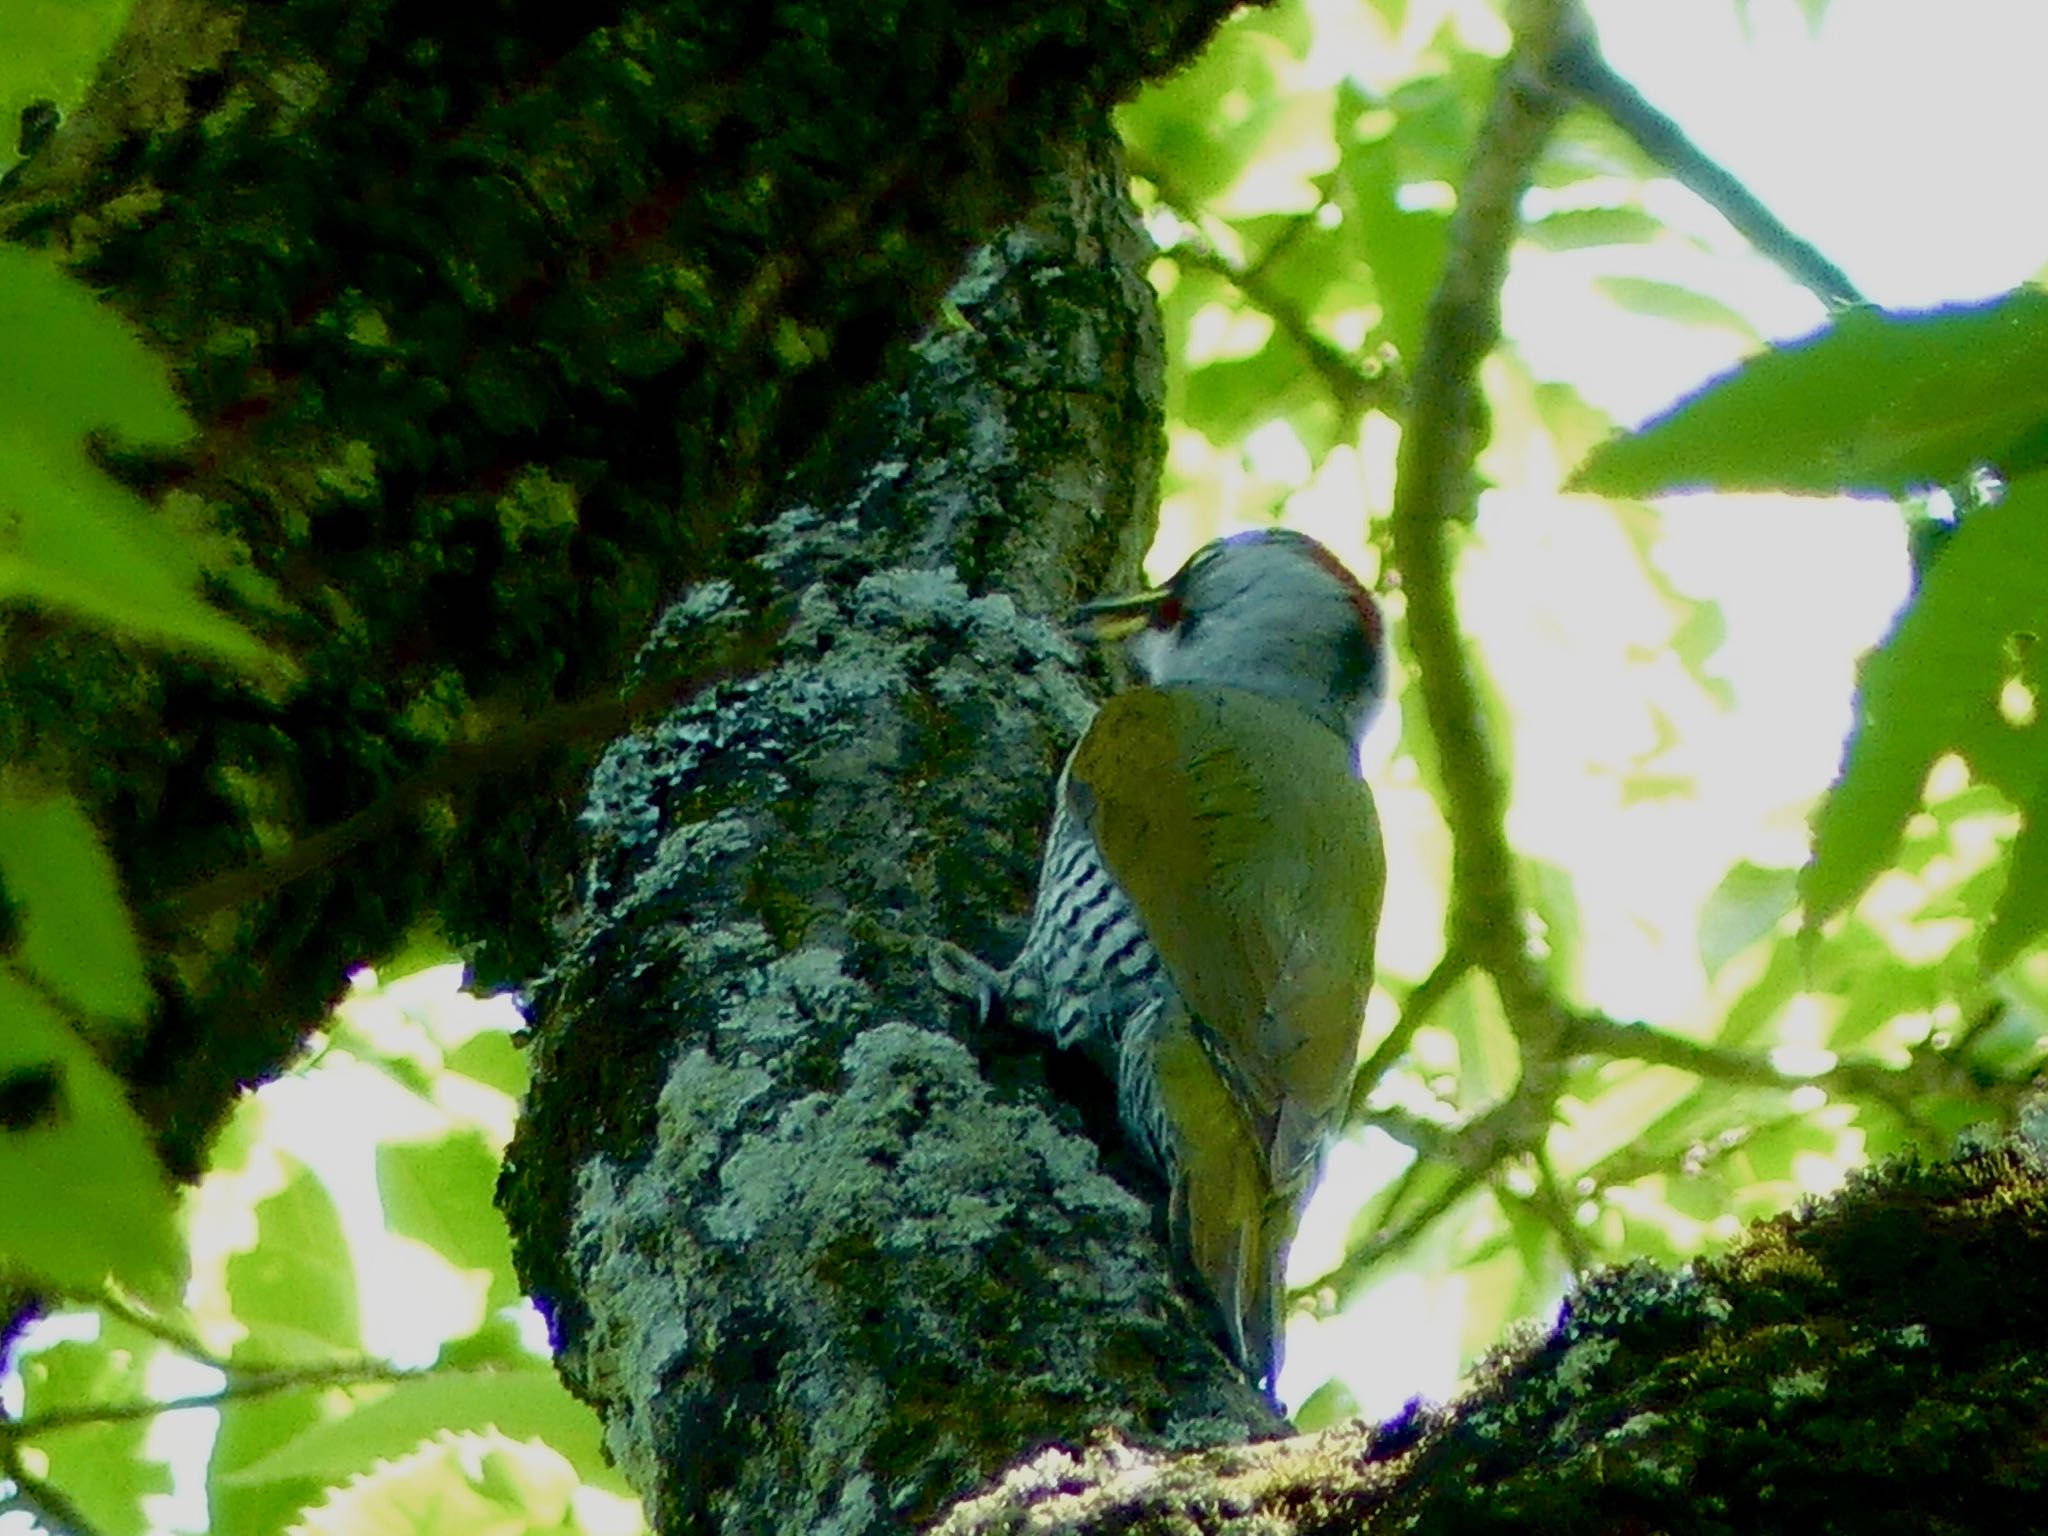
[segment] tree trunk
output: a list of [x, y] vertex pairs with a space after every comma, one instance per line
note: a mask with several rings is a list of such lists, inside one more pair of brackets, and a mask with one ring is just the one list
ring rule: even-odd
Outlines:
[[1051, 179], [1041, 208], [976, 256], [900, 392], [851, 432], [862, 460], [779, 511], [753, 543], [750, 572], [691, 591], [663, 619], [656, 644], [696, 661], [767, 601], [787, 598], [790, 624], [770, 670], [714, 689], [606, 753], [584, 817], [592, 848], [574, 938], [536, 997], [537, 1078], [507, 1181], [526, 1280], [551, 1310], [570, 1379], [602, 1408], [618, 1454], [662, 1530], [878, 1530], [927, 1518], [1034, 1444], [1118, 1428], [1171, 1444], [1242, 1438], [1277, 1421], [1212, 1341], [1206, 1313], [1178, 1292], [1149, 1207], [1099, 1167], [1093, 1144], [1046, 1086], [1043, 1045], [982, 1028], [931, 982], [927, 940], [941, 935], [1007, 955], [1029, 896], [1051, 779], [1089, 709], [1072, 648], [1049, 617], [1106, 580], [1132, 580], [1151, 529], [1162, 440], [1162, 361], [1140, 234], [1106, 132]]
[[292, 662], [296, 676], [259, 685], [41, 615], [4, 634], [12, 764], [77, 793], [107, 836], [148, 929], [160, 1005], [122, 1066], [172, 1168], [189, 1174], [238, 1089], [274, 1073], [341, 990], [347, 971], [423, 937], [467, 945], [484, 982], [520, 982], [545, 966], [573, 844], [571, 821], [592, 752], [631, 714], [616, 686], [665, 599], [731, 560], [726, 542], [771, 507], [787, 468], [833, 444], [859, 391], [896, 367], [971, 247], [1028, 207], [1034, 181], [1117, 98], [1189, 55], [1230, 5], [1194, 0], [1139, 7], [642, 0], [449, 6], [384, 0], [141, 0], [82, 106], [0, 185], [0, 238], [53, 250], [121, 307], [171, 362], [201, 432], [172, 455], [107, 449], [107, 462], [215, 551], [216, 595]]

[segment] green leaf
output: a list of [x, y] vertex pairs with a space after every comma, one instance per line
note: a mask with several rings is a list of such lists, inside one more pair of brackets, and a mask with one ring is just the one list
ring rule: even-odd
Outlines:
[[1292, 1414], [1298, 1432], [1305, 1434], [1358, 1419], [1361, 1406], [1349, 1389], [1339, 1378], [1331, 1377], [1314, 1390]]
[[491, 1277], [487, 1307], [491, 1311], [517, 1300], [520, 1292], [513, 1276], [509, 1233], [493, 1201], [500, 1165], [498, 1153], [476, 1132], [464, 1129], [438, 1141], [384, 1144], [377, 1151], [378, 1182], [387, 1224], [393, 1232], [422, 1241], [460, 1269], [487, 1271]]
[[533, 1352], [525, 1344], [520, 1323], [508, 1309], [489, 1316], [480, 1328], [471, 1334], [444, 1342], [436, 1358], [436, 1364], [461, 1370], [493, 1366], [512, 1366], [522, 1368], [530, 1362]]
[[1790, 1185], [1796, 1182], [1799, 1164], [1803, 1157], [1816, 1156], [1834, 1161], [1843, 1158], [1842, 1133], [1804, 1116], [1786, 1116], [1759, 1127], [1741, 1146], [1739, 1161], [1746, 1165], [1742, 1178], [1745, 1183], [1771, 1182]]
[[571, 1516], [570, 1503], [578, 1481], [562, 1457], [524, 1443], [505, 1443], [501, 1438], [480, 1449], [473, 1470], [465, 1469], [470, 1485], [512, 1517], [524, 1519], [535, 1533], [554, 1529], [570, 1536], [581, 1528]]
[[203, 600], [198, 589], [202, 568], [195, 551], [142, 501], [95, 466], [87, 450], [88, 437], [102, 432], [138, 445], [171, 445], [193, 431], [161, 358], [87, 288], [39, 253], [0, 247], [0, 335], [7, 338], [7, 367], [0, 370], [0, 599], [64, 611], [157, 643], [199, 650], [249, 668], [277, 664], [254, 637]]
[[1845, 909], [1891, 860], [1908, 817], [1918, 808], [1928, 769], [1946, 751], [1999, 753], [2013, 730], [1998, 713], [1999, 694], [2012, 673], [2015, 641], [2038, 634], [2048, 615], [2048, 475], [2013, 483], [2004, 499], [1966, 518], [1885, 642], [1864, 661], [1858, 690], [1857, 719], [1842, 775], [1816, 814], [1814, 859], [1801, 876], [1801, 896], [1812, 924]]
[[478, 1033], [447, 1056], [447, 1069], [498, 1090], [515, 1099], [526, 1091], [529, 1079], [528, 1059], [511, 1035], [495, 1030], [486, 1030]]
[[118, 872], [89, 820], [72, 797], [34, 790], [18, 779], [0, 773], [0, 888], [21, 934], [19, 962], [53, 992], [82, 1013], [113, 1025], [139, 1022], [149, 997], [140, 945], [121, 890]]
[[273, 670], [277, 659], [248, 632], [205, 601], [198, 591], [202, 565], [185, 542], [152, 516], [147, 505], [93, 466], [80, 443], [40, 436], [0, 414], [0, 603], [16, 602], [67, 613], [154, 643], [206, 653], [253, 671]]
[[83, 95], [87, 80], [128, 19], [133, 0], [8, 0], [6, 11], [6, 47], [0, 50], [0, 170], [14, 158], [16, 128], [23, 108], [38, 99], [53, 99], [62, 104], [74, 103]]
[[239, 1355], [279, 1366], [358, 1356], [362, 1351], [354, 1265], [334, 1202], [324, 1185], [309, 1169], [286, 1157], [289, 1174], [285, 1187], [256, 1207], [257, 1237], [254, 1247], [233, 1257], [226, 1266], [227, 1291], [234, 1316], [250, 1332]]
[[177, 1229], [177, 1203], [144, 1126], [127, 1101], [119, 1082], [84, 1041], [19, 973], [0, 966], [0, 1190], [0, 1259], [60, 1292], [85, 1296], [98, 1292], [109, 1277], [154, 1302], [173, 1306], [182, 1292], [187, 1262]]
[[1691, 327], [1717, 328], [1730, 331], [1750, 342], [1758, 339], [1756, 330], [1745, 315], [1719, 300], [1681, 284], [1624, 275], [1596, 277], [1593, 285], [1624, 308], [1633, 312]]
[[494, 1437], [433, 1440], [397, 1461], [386, 1462], [334, 1489], [293, 1528], [301, 1536], [359, 1536], [363, 1533], [461, 1533], [466, 1536], [580, 1536], [589, 1529], [577, 1504], [578, 1478], [564, 1459], [547, 1447]]
[[399, 1461], [365, 1469], [341, 1485], [327, 1488], [323, 1498], [292, 1525], [292, 1536], [357, 1536], [363, 1532], [382, 1536], [420, 1536], [447, 1531], [462, 1536], [538, 1536], [532, 1523], [513, 1515], [473, 1486], [453, 1446], [433, 1443]]
[[1767, 949], [1763, 972], [1723, 1013], [1716, 1043], [1726, 1046], [1753, 1049], [1773, 1043], [1776, 1037], [1772, 1024], [1806, 984], [1807, 967], [1803, 962], [1801, 942], [1785, 938]]
[[0, 419], [30, 435], [76, 441], [95, 431], [109, 431], [135, 444], [170, 446], [187, 438], [194, 430], [171, 384], [168, 364], [84, 284], [68, 275], [48, 256], [19, 247], [0, 247], [0, 332], [9, 338], [8, 368], [0, 371]]
[[1661, 237], [1666, 231], [1662, 222], [1639, 208], [1620, 206], [1564, 210], [1526, 224], [1522, 237], [1545, 250], [1566, 251], [1605, 246], [1648, 243]]
[[1902, 1014], [1930, 1012], [1957, 994], [1957, 982], [1972, 979], [1969, 975], [1957, 975], [1955, 965], [1906, 965], [1887, 955], [1884, 961], [1857, 976], [1847, 990], [1844, 1006], [1828, 1028], [1823, 1044], [1840, 1055], [1865, 1051], [1872, 1037], [1889, 1028]]
[[281, 1478], [259, 1482], [240, 1481], [237, 1474], [331, 1417], [332, 1393], [311, 1389], [229, 1401], [221, 1406], [219, 1423], [207, 1469], [206, 1496], [213, 1530], [259, 1536], [284, 1531], [297, 1513], [320, 1497], [327, 1485], [319, 1478]]
[[1241, 12], [1224, 24], [1189, 66], [1118, 110], [1117, 121], [1140, 175], [1158, 173], [1177, 201], [1192, 208], [1214, 202], [1230, 190], [1256, 159], [1289, 139], [1298, 139], [1309, 125], [1302, 90], [1286, 88], [1301, 53], [1300, 17], [1276, 10]]
[[[233, 1363], [251, 1369], [332, 1360], [337, 1353], [352, 1354], [353, 1268], [349, 1259], [323, 1259], [333, 1275], [314, 1275], [303, 1293], [309, 1328], [278, 1322], [275, 1315], [290, 1307], [293, 1287], [306, 1278], [291, 1250], [263, 1252], [263, 1246], [307, 1242], [317, 1261], [340, 1236], [331, 1201], [319, 1181], [306, 1169], [286, 1158], [287, 1186], [255, 1207], [257, 1252], [229, 1259], [226, 1272], [229, 1303], [248, 1332], [234, 1347]], [[222, 1405], [206, 1473], [206, 1496], [213, 1529], [262, 1536], [283, 1532], [299, 1512], [322, 1495], [326, 1484], [313, 1479], [239, 1483], [234, 1475], [345, 1408], [339, 1392], [311, 1388], [232, 1400]], [[216, 1166], [236, 1166], [236, 1142], [248, 1133], [254, 1115], [234, 1120], [214, 1147]]]
[[1406, 125], [1398, 122], [1393, 136], [1360, 138], [1353, 126], [1372, 104], [1352, 86], [1339, 89], [1337, 112], [1341, 158], [1331, 195], [1344, 215], [1343, 229], [1352, 237], [1354, 258], [1368, 264], [1383, 317], [1379, 331], [1410, 364], [1419, 353], [1427, 306], [1443, 265], [1448, 239], [1448, 214], [1440, 210], [1403, 208], [1400, 130]]
[[1218, 445], [1234, 445], [1263, 423], [1289, 410], [1324, 398], [1316, 377], [1293, 342], [1276, 334], [1263, 348], [1248, 357], [1220, 360], [1188, 371], [1181, 403], [1183, 420]]
[[[334, 1483], [365, 1471], [377, 1461], [402, 1456], [439, 1433], [494, 1429], [513, 1439], [538, 1438], [556, 1450], [594, 1482], [603, 1464], [601, 1432], [594, 1412], [565, 1391], [550, 1364], [536, 1360], [530, 1368], [466, 1373], [430, 1374], [396, 1384], [352, 1412], [312, 1428], [278, 1450], [233, 1475], [231, 1481], [243, 1484], [305, 1477]], [[615, 1474], [605, 1479], [606, 1486], [623, 1488]]]
[[[47, 1463], [41, 1474], [74, 1502], [101, 1536], [142, 1536], [154, 1526], [143, 1510], [144, 1497], [170, 1493], [173, 1477], [164, 1462], [144, 1451], [153, 1424], [147, 1418], [121, 1422], [84, 1423], [29, 1440]], [[60, 1342], [25, 1355], [20, 1370], [25, 1420], [52, 1413], [91, 1410], [148, 1399], [147, 1369], [156, 1346], [140, 1331], [107, 1319], [95, 1340]]]
[[2048, 779], [2044, 779], [2021, 806], [2022, 824], [2012, 845], [2006, 882], [1996, 902], [1980, 949], [1980, 964], [1985, 973], [1996, 973], [2048, 929]]
[[1711, 978], [1731, 959], [1771, 933], [1798, 901], [1798, 876], [1796, 870], [1764, 867], [1741, 861], [1730, 868], [1705, 905], [1701, 915], [1698, 948], [1704, 972]]
[[[1353, 243], [1341, 227], [1296, 213], [1235, 219], [1230, 222], [1245, 252], [1245, 267], [1255, 273], [1262, 304], [1269, 298], [1316, 328], [1333, 317], [1362, 308], [1373, 300], [1370, 273], [1360, 270], [1352, 255]], [[1230, 301], [1238, 300], [1234, 287], [1224, 290]], [[1329, 331], [1321, 331], [1334, 347], [1338, 345]]]
[[1573, 477], [1573, 488], [1609, 495], [1639, 497], [1688, 488], [1816, 493], [1850, 491], [1895, 495], [1960, 481], [1982, 465], [2015, 477], [2042, 463], [2048, 444], [2048, 294], [2027, 287], [1988, 304], [1919, 312], [1853, 311], [1819, 333], [1761, 354], [1716, 380], [1634, 433], [1612, 440], [1593, 453]]

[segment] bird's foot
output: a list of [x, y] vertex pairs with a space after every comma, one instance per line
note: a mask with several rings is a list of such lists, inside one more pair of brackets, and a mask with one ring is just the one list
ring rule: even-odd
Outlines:
[[1001, 972], [962, 947], [945, 940], [934, 940], [927, 951], [930, 970], [937, 985], [946, 992], [974, 1003], [979, 1020], [985, 1023], [1000, 1006], [1003, 992]]

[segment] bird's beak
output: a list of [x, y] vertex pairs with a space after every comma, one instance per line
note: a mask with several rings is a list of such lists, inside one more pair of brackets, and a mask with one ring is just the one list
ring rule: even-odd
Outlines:
[[1084, 604], [1075, 610], [1069, 621], [1069, 631], [1079, 638], [1097, 642], [1119, 641], [1138, 633], [1151, 625], [1160, 607], [1171, 595], [1170, 587], [1160, 586], [1125, 596], [1103, 599]]

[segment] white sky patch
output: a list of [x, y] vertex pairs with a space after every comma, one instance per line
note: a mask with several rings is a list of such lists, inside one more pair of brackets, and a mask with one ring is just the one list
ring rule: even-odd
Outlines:
[[[1730, 0], [1590, 0], [1611, 64], [1881, 305], [1915, 308], [1977, 300], [2019, 285], [2048, 264], [2048, 200], [2035, 195], [2034, 149], [2048, 138], [2048, 99], [2035, 78], [2048, 51], [2048, 7], [2035, 0], [1835, 0], [1816, 38], [1791, 0], [1753, 0], [1747, 37]], [[1570, 861], [1587, 932], [1601, 932], [1579, 980], [1589, 1000], [1622, 1016], [1669, 1021], [1712, 1004], [1697, 969], [1695, 908], [1644, 909], [1643, 890], [1687, 885], [1700, 897], [1734, 858], [1797, 865], [1807, 852], [1803, 808], [1832, 778], [1849, 723], [1856, 658], [1882, 636], [1907, 590], [1901, 515], [1887, 503], [1814, 498], [1691, 496], [1660, 502], [1655, 560], [1681, 592], [1719, 604], [1727, 633], [1707, 668], [1733, 689], [1735, 708], [1708, 719], [1685, 716], [1681, 766], [1699, 785], [1685, 805], [1621, 804], [1611, 781], [1585, 782], [1586, 735], [1626, 733], [1633, 724], [1562, 706], [1518, 723], [1515, 835], [1519, 849]], [[1692, 193], [1670, 184], [1649, 188], [1647, 205], [1682, 237], [1641, 253], [1518, 251], [1503, 306], [1515, 345], [1537, 377], [1566, 380], [1625, 425], [1641, 421], [1735, 364], [1761, 344], [1726, 328], [1679, 324], [1619, 309], [1589, 279], [1623, 269], [1694, 284], [1747, 316], [1768, 339], [1791, 339], [1825, 323], [1820, 304], [1760, 257]], [[1585, 549], [1569, 537], [1581, 519], [1542, 496], [1491, 498], [1480, 514], [1484, 540], [1462, 575], [1464, 614], [1503, 693], [1518, 697], [1517, 669], [1551, 667], [1627, 620], [1585, 599]], [[1448, 1277], [1418, 1288], [1381, 1285], [1339, 1318], [1296, 1321], [1282, 1396], [1299, 1402], [1335, 1368], [1368, 1412], [1389, 1413], [1413, 1393], [1446, 1396], [1462, 1364], [1463, 1288]], [[1343, 1156], [1306, 1214], [1301, 1242], [1321, 1262], [1391, 1171], [1380, 1158]], [[1797, 1170], [1803, 1188], [1830, 1188], [1842, 1174], [1833, 1164]], [[1522, 697], [1558, 698], [1555, 678], [1521, 677]], [[1417, 2], [1409, 10], [1416, 28], [1433, 27], [1447, 6]], [[1558, 649], [1526, 643], [1544, 611]], [[1313, 0], [1319, 22], [1346, 9], [1338, 0]], [[1654, 882], [1632, 877], [1647, 857], [1659, 867]], [[1433, 820], [1420, 817], [1423, 840], [1442, 837]]]
[[1788, 224], [1838, 263], [1875, 301], [1891, 306], [1924, 306], [1987, 296], [2023, 282], [2048, 259], [2048, 200], [2037, 195], [2031, 151], [2048, 138], [2048, 94], [2039, 89], [2040, 62], [2048, 53], [2048, 8], [2032, 0], [1835, 0], [1814, 38], [1791, 0], [1755, 0], [1750, 9], [1753, 42], [1746, 41], [1730, 0], [1592, 0], [1608, 60], [1741, 179]]

